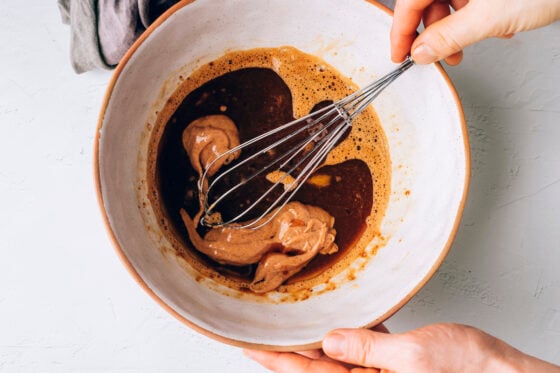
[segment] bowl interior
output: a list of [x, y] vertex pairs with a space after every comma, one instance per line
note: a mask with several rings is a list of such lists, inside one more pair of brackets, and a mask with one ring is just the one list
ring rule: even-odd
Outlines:
[[468, 152], [463, 114], [458, 99], [443, 70], [436, 65], [413, 67], [389, 87], [374, 103], [389, 142], [392, 165], [392, 189], [389, 206], [382, 227], [385, 245], [357, 274], [354, 281], [340, 281], [334, 290], [294, 303], [255, 302], [242, 297], [228, 296], [212, 287], [199, 283], [177, 258], [166, 250], [166, 238], [159, 234], [157, 224], [146, 220], [138, 206], [139, 175], [145, 166], [138, 150], [146, 142], [147, 124], [154, 121], [155, 113], [179, 84], [179, 77], [229, 51], [263, 47], [291, 46], [320, 57], [362, 86], [394, 68], [389, 59], [389, 32], [392, 17], [381, 6], [362, 0], [232, 0], [225, 2], [198, 0], [187, 5], [181, 4], [157, 22], [131, 50], [116, 71], [103, 108], [97, 145], [97, 178], [103, 212], [118, 251], [140, 284], [178, 318], [200, 331], [225, 342], [259, 348], [295, 349], [313, 346], [330, 330], [337, 327], [360, 327], [381, 322], [405, 303], [428, 279], [438, 267], [449, 248], [463, 208], [468, 180]]

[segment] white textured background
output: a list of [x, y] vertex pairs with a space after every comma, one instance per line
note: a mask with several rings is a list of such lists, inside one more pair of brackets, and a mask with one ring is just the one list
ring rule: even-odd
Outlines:
[[[110, 73], [105, 71], [74, 75], [69, 63], [69, 29], [61, 24], [55, 1], [33, 0], [27, 1], [3, 0], [0, 13], [0, 371], [22, 371], [241, 372], [263, 372], [261, 368], [244, 358], [239, 350], [199, 336], [167, 314], [138, 287], [120, 263], [106, 235], [96, 201], [92, 173], [92, 147], [98, 112]], [[468, 124], [472, 153], [472, 183], [465, 214], [453, 248], [439, 271], [421, 292], [386, 324], [396, 332], [438, 321], [454, 321], [478, 326], [533, 355], [560, 364], [560, 22], [546, 28], [517, 36], [511, 40], [490, 40], [468, 49], [462, 66], [447, 69], [461, 96]]]

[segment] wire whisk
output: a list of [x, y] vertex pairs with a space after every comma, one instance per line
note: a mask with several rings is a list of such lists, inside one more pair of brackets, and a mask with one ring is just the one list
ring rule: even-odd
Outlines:
[[[203, 210], [200, 224], [209, 227], [227, 227], [257, 229], [270, 222], [285, 205], [292, 200], [298, 191], [315, 171], [320, 167], [331, 150], [344, 139], [356, 117], [362, 113], [383, 90], [407, 70], [414, 65], [414, 61], [409, 57], [391, 72], [372, 83], [340, 100], [319, 109], [305, 116], [275, 128], [245, 142], [221, 154], [206, 166], [198, 182], [198, 190]], [[244, 155], [239, 159], [210, 178], [208, 171], [220, 160], [239, 152]], [[258, 185], [264, 192], [253, 201], [244, 201], [244, 190], [254, 190]], [[225, 211], [231, 208], [230, 204], [234, 201], [242, 200], [235, 212], [226, 217]]]

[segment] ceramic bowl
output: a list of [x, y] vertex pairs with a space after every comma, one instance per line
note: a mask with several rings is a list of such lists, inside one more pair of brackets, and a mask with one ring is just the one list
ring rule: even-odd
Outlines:
[[225, 1], [198, 0], [177, 4], [146, 31], [126, 55], [115, 72], [102, 107], [95, 147], [95, 176], [101, 209], [110, 235], [123, 262], [140, 286], [162, 306], [182, 322], [212, 338], [235, 345], [259, 349], [296, 350], [318, 347], [323, 336], [332, 328], [372, 326], [386, 319], [406, 303], [432, 276], [448, 252], [459, 223], [466, 197], [469, 177], [469, 156], [465, 123], [459, 99], [448, 77], [440, 65], [415, 66], [390, 86], [374, 103], [388, 139], [392, 164], [392, 180], [390, 201], [381, 228], [386, 244], [366, 263], [354, 263], [361, 267], [349, 281], [344, 273], [333, 279], [333, 289], [295, 302], [259, 301], [226, 291], [210, 281], [196, 281], [196, 272], [166, 248], [167, 242], [158, 225], [140, 206], [145, 190], [141, 180], [146, 161], [142, 151], [157, 111], [180, 83], [179, 75], [184, 75], [230, 51], [264, 47], [292, 46], [323, 59], [362, 86], [394, 68], [389, 57], [389, 36], [391, 12], [379, 4], [362, 0], [232, 0]]

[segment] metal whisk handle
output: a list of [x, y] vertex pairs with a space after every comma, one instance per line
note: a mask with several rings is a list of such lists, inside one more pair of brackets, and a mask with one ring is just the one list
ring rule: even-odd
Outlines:
[[335, 104], [341, 113], [342, 116], [347, 117], [351, 122], [366, 109], [381, 92], [407, 70], [415, 64], [415, 63], [409, 55], [398, 67], [386, 75], [352, 94], [337, 102]]

